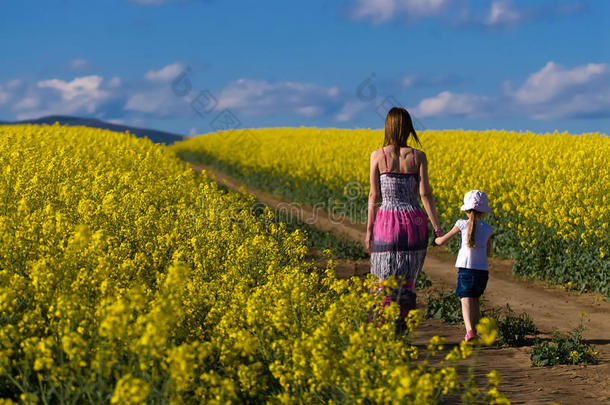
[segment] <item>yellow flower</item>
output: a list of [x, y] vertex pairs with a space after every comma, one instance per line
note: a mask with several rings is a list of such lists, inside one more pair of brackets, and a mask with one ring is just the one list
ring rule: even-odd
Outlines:
[[579, 355], [578, 351], [574, 350], [569, 353], [569, 359], [572, 360], [576, 360], [579, 356]]
[[427, 350], [433, 351], [438, 350], [442, 350], [443, 348], [443, 344], [446, 338], [436, 335], [432, 337], [431, 337], [427, 346]]
[[20, 395], [20, 399], [22, 400], [24, 404], [30, 405], [34, 405], [39, 403], [39, 398], [37, 395], [30, 393], [24, 393]]
[[489, 399], [489, 403], [492, 404], [497, 404], [510, 405], [510, 401], [504, 394], [500, 393], [498, 389], [494, 386], [488, 391], [487, 396]]
[[502, 380], [500, 373], [495, 370], [491, 370], [486, 376], [488, 377], [489, 383], [495, 386], [497, 386]]
[[472, 353], [473, 351], [473, 346], [472, 342], [461, 341], [459, 346], [462, 359], [468, 358]]
[[129, 373], [125, 375], [118, 381], [110, 401], [113, 404], [123, 404], [127, 405], [144, 403], [148, 396], [150, 390], [149, 386], [145, 381], [138, 378], [135, 378]]
[[460, 359], [461, 357], [461, 352], [458, 346], [454, 346], [452, 350], [445, 356], [445, 360], [448, 361], [456, 361]]
[[496, 321], [492, 318], [486, 317], [482, 317], [476, 327], [478, 333], [482, 344], [488, 346], [494, 343], [496, 339], [498, 332], [498, 327]]

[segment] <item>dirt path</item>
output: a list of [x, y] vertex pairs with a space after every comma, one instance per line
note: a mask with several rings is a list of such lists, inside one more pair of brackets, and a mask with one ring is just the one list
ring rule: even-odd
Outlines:
[[[526, 311], [534, 320], [540, 330], [548, 335], [554, 328], [564, 333], [578, 326], [582, 313], [586, 313], [584, 337], [596, 346], [597, 351], [602, 352], [602, 364], [593, 366], [559, 366], [551, 368], [530, 368], [530, 347], [516, 348], [485, 348], [478, 358], [478, 373], [482, 375], [488, 370], [495, 368], [506, 377], [500, 387], [514, 403], [545, 404], [556, 402], [567, 404], [610, 403], [610, 304], [597, 294], [580, 294], [567, 292], [557, 287], [551, 287], [541, 282], [517, 280], [511, 273], [511, 261], [492, 259], [490, 261], [490, 277], [484, 297], [488, 306], [503, 307], [508, 303], [517, 312]], [[302, 204], [291, 202], [269, 193], [251, 188], [210, 167], [192, 163], [187, 163], [197, 172], [204, 170], [216, 181], [236, 191], [243, 187], [244, 191], [255, 195], [259, 201], [274, 209], [288, 209], [302, 221], [314, 225], [322, 230], [344, 235], [351, 240], [362, 243], [367, 230], [364, 224], [353, 223], [347, 219], [330, 217], [326, 211]], [[432, 278], [434, 286], [442, 285], [446, 288], [455, 288], [456, 269], [452, 266], [456, 258], [442, 247], [429, 247], [423, 270]], [[425, 321], [419, 329], [416, 341], [423, 344], [434, 334], [445, 336], [448, 345], [458, 343], [464, 332], [461, 325], [453, 326], [434, 321]], [[368, 260], [340, 261], [337, 265], [337, 277], [343, 277], [369, 273], [370, 264]]]

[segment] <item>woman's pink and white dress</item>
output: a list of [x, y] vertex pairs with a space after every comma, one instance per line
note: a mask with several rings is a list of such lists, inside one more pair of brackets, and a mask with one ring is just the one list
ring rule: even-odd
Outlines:
[[415, 284], [417, 277], [423, 266], [428, 244], [428, 230], [426, 213], [420, 206], [418, 201], [419, 177], [418, 173], [387, 172], [387, 162], [384, 150], [384, 158], [386, 171], [379, 174], [382, 202], [376, 213], [374, 224], [370, 258], [371, 268], [371, 273], [381, 281], [387, 279], [390, 275], [400, 276], [410, 289], [415, 290]]

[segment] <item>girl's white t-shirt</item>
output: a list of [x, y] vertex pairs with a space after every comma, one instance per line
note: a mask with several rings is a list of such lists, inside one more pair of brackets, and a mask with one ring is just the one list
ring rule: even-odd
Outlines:
[[477, 220], [477, 228], [475, 231], [475, 248], [469, 248], [467, 243], [468, 235], [468, 228], [469, 220], [459, 219], [455, 224], [460, 230], [461, 235], [460, 246], [456, 262], [455, 267], [462, 268], [482, 270], [488, 270], [487, 249], [487, 242], [493, 231], [493, 227], [482, 220]]

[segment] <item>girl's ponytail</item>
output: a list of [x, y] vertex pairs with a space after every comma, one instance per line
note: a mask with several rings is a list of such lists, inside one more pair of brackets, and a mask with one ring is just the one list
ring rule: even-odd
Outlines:
[[469, 223], [467, 237], [467, 244], [469, 248], [474, 248], [475, 246], [476, 223], [476, 222], [478, 218], [478, 212], [475, 210], [470, 210], [467, 212], [471, 213]]

